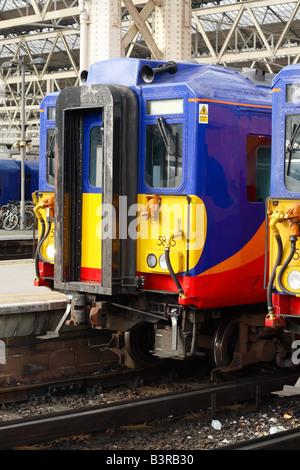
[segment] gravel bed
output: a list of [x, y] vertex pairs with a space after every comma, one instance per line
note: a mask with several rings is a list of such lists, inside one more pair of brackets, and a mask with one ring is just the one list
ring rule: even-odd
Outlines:
[[277, 430], [289, 429], [300, 426], [299, 400], [294, 399], [274, 404], [275, 403], [264, 404], [260, 410], [250, 410], [242, 406], [237, 406], [218, 412], [215, 420], [211, 420], [210, 413], [206, 411], [188, 414], [182, 417], [169, 416], [169, 418], [133, 426], [125, 426], [71, 439], [63, 439], [49, 445], [46, 444], [44, 448], [61, 450], [68, 449], [115, 450], [113, 451], [135, 450], [214, 450], [236, 442], [245, 441], [273, 433]]
[[[260, 437], [279, 430], [289, 429], [300, 426], [300, 397], [288, 398], [273, 396], [263, 401], [260, 409], [255, 409], [251, 403], [229, 407], [217, 411], [215, 419], [211, 419], [210, 410], [203, 410], [180, 417], [172, 416], [151, 422], [133, 426], [124, 426], [84, 436], [80, 436], [35, 446], [41, 449], [70, 450], [115, 450], [213, 450], [233, 443]], [[103, 391], [101, 386], [96, 386], [82, 394], [71, 394], [64, 396], [51, 396], [33, 397], [29, 402], [10, 405], [1, 405], [0, 410], [0, 421], [5, 421], [13, 419], [78, 408], [102, 404], [120, 400], [152, 395], [161, 391], [187, 389], [190, 385], [182, 384], [170, 387], [167, 383], [144, 388], [142, 384], [135, 383], [131, 386], [116, 388], [112, 391]]]

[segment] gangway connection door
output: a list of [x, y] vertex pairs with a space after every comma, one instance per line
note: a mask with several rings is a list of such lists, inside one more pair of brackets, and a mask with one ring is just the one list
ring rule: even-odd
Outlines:
[[[120, 196], [124, 196], [122, 202], [126, 201], [128, 208], [137, 203], [137, 179], [139, 112], [137, 96], [129, 87], [115, 85], [83, 85], [85, 86], [63, 89], [57, 100], [56, 112], [57, 163], [55, 212], [56, 216], [55, 239], [54, 285], [55, 289], [107, 295], [136, 291], [138, 286], [136, 267], [136, 240], [125, 236], [119, 236], [120, 216], [119, 204]], [[87, 173], [86, 162], [93, 152], [89, 140], [94, 133], [86, 131], [92, 128], [98, 136], [99, 143], [96, 153], [100, 151], [101, 155], [96, 162], [96, 176], [90, 185], [95, 189], [88, 189], [84, 178]], [[86, 266], [85, 245], [89, 243], [92, 251], [95, 244], [93, 266]], [[111, 230], [113, 237], [107, 231], [107, 221], [103, 208], [110, 209], [113, 216]], [[94, 195], [92, 208], [88, 206], [90, 194]], [[84, 237], [86, 233], [92, 233], [92, 238], [88, 240]], [[134, 218], [128, 214], [127, 224]]]

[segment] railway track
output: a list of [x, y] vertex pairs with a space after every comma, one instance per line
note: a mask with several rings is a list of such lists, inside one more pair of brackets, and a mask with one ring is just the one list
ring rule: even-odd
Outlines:
[[[133, 370], [119, 370], [118, 373], [114, 372], [109, 372], [95, 375], [65, 379], [66, 380], [49, 381], [42, 383], [17, 386], [0, 387], [0, 403], [3, 404], [14, 403], [29, 400], [32, 395], [57, 395], [62, 393], [75, 392], [81, 392], [87, 387], [93, 386], [95, 384], [100, 383], [103, 388], [111, 387], [124, 384], [139, 377], [141, 374], [146, 372], [139, 369]], [[152, 377], [151, 371], [149, 371], [148, 378]]]
[[31, 445], [77, 435], [87, 434], [130, 424], [142, 423], [171, 415], [179, 416], [191, 412], [210, 407], [213, 416], [219, 406], [229, 405], [246, 400], [253, 400], [258, 407], [261, 399], [272, 392], [281, 388], [288, 383], [294, 383], [300, 374], [295, 373], [271, 378], [264, 377], [199, 388], [177, 393], [169, 393], [155, 397], [151, 397], [134, 400], [126, 400], [96, 407], [60, 412], [27, 419], [22, 419], [6, 422], [0, 425], [0, 449], [8, 449], [20, 446]]
[[222, 450], [299, 450], [300, 442], [300, 428], [283, 431], [276, 433], [278, 434], [265, 436], [245, 442], [237, 443], [227, 446], [223, 447]]
[[35, 383], [25, 384], [14, 386], [0, 386], [0, 404], [10, 404], [29, 400], [31, 396], [36, 395], [49, 395], [47, 396], [65, 394], [71, 392], [82, 392], [89, 387], [100, 384], [103, 389], [125, 385], [131, 382], [138, 381], [145, 383], [158, 379], [162, 376], [168, 375], [172, 376], [183, 377], [187, 376], [197, 378], [199, 372], [197, 370], [197, 362], [191, 361], [188, 364], [171, 362], [166, 366], [163, 364], [152, 369], [146, 369], [136, 368], [132, 369], [126, 368], [120, 368], [114, 369], [117, 364], [112, 364], [112, 370], [107, 372], [103, 372], [90, 375], [78, 375], [68, 378]]

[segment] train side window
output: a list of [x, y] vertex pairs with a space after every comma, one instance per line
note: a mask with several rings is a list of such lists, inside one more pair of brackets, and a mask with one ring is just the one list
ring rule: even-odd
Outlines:
[[54, 186], [55, 182], [55, 129], [47, 129], [47, 140], [46, 161], [46, 178], [47, 182], [50, 186]]
[[145, 173], [146, 184], [152, 188], [177, 188], [181, 185], [182, 179], [182, 141], [183, 129], [181, 123], [166, 124], [164, 118], [157, 118], [157, 124], [146, 125], [146, 169]]
[[285, 185], [288, 190], [292, 192], [300, 192], [300, 115], [286, 115], [285, 136]]
[[271, 162], [271, 139], [269, 136], [255, 135], [249, 135], [247, 138], [247, 200], [250, 202], [264, 202], [270, 194], [270, 184]]
[[91, 186], [101, 188], [102, 184], [102, 175], [103, 153], [103, 127], [98, 126], [94, 126], [91, 130], [90, 135], [90, 151], [89, 174], [89, 181]]
[[47, 119], [50, 120], [55, 120], [55, 107], [48, 107], [47, 110]]

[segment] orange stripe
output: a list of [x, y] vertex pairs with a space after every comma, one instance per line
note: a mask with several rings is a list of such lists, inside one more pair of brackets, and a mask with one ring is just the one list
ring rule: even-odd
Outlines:
[[254, 236], [241, 250], [231, 257], [227, 259], [221, 263], [215, 266], [200, 274], [200, 275], [214, 274], [232, 270], [232, 269], [239, 268], [249, 263], [255, 259], [258, 258], [264, 254], [264, 248], [265, 226], [265, 221], [263, 223]]
[[272, 92], [280, 92], [281, 90], [281, 88], [276, 88], [278, 89], [273, 89]]
[[195, 99], [189, 99], [188, 101], [210, 102], [215, 103], [228, 104], [232, 105], [250, 107], [261, 108], [272, 109], [272, 106], [257, 105], [251, 104], [242, 103], [238, 103], [226, 101], [222, 101], [209, 99], [199, 98], [193, 98]]

